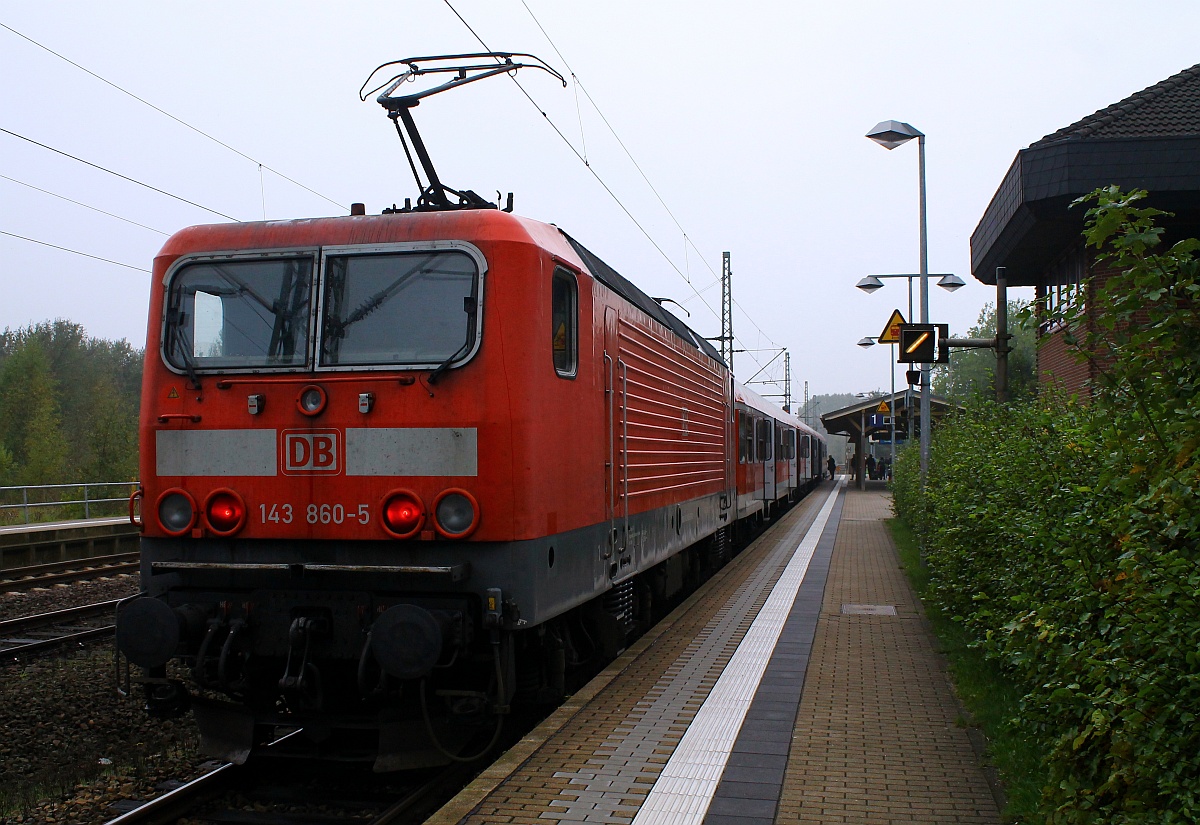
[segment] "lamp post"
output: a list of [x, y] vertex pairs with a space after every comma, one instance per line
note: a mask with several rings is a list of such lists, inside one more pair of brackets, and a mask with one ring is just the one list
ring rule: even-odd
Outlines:
[[[919, 189], [920, 295], [920, 323], [928, 323], [928, 278], [925, 155], [925, 135], [907, 123], [891, 120], [878, 123], [866, 136], [889, 150], [896, 148], [915, 137], [918, 141]], [[920, 477], [923, 486], [928, 470], [930, 435], [930, 372], [928, 364], [921, 364], [921, 377], [920, 417], [921, 421], [920, 444]]]
[[[894, 344], [889, 344], [890, 354], [889, 369], [891, 380], [890, 411], [889, 416], [890, 420], [889, 471], [894, 468], [895, 456], [895, 440], [896, 436], [895, 419], [895, 367]], [[867, 336], [858, 341], [858, 347], [868, 348], [878, 343], [878, 338]]]

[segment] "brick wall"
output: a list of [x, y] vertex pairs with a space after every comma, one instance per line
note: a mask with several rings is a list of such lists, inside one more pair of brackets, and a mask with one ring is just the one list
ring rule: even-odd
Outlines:
[[1065, 330], [1060, 329], [1052, 332], [1040, 334], [1037, 352], [1037, 372], [1040, 386], [1044, 388], [1055, 386], [1069, 396], [1073, 395], [1085, 401], [1090, 397], [1088, 382], [1091, 377], [1089, 365], [1086, 361], [1080, 362], [1074, 353], [1068, 347], [1064, 339]]

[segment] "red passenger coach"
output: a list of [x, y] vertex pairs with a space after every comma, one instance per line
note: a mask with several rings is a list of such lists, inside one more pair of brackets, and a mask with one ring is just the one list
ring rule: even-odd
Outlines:
[[[117, 647], [141, 671], [151, 713], [169, 717], [193, 707], [206, 750], [239, 763], [282, 729], [302, 728], [313, 752], [366, 755], [381, 771], [481, 755], [513, 701], [552, 702], [607, 662], [637, 631], [729, 557], [736, 523], [763, 521], [814, 483], [816, 435], [786, 413], [744, 390], [735, 398], [730, 372], [710, 344], [557, 227], [503, 212], [477, 196], [431, 185], [416, 207], [346, 217], [191, 227], [171, 237], [155, 260], [141, 405], [142, 593], [120, 606]], [[738, 460], [737, 426], [753, 432], [752, 456]], [[417, 97], [380, 99], [392, 108], [414, 104]]]
[[737, 521], [745, 528], [764, 522], [805, 494], [820, 481], [825, 452], [825, 442], [818, 433], [795, 417], [740, 384], [736, 384], [734, 397], [738, 448], [736, 485], [737, 493]]

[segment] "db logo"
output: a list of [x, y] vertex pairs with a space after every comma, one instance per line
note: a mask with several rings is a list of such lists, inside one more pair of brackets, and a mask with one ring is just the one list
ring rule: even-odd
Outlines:
[[282, 433], [283, 441], [284, 474], [314, 473], [327, 474], [336, 474], [339, 470], [339, 432], [334, 430], [285, 431]]

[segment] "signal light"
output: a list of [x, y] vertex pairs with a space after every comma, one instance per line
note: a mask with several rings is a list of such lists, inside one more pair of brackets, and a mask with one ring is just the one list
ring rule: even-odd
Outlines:
[[173, 536], [181, 536], [190, 531], [195, 522], [196, 516], [196, 509], [195, 502], [191, 495], [184, 490], [175, 488], [165, 491], [158, 499], [156, 510], [159, 522], [165, 532]]
[[234, 534], [244, 526], [246, 520], [247, 510], [244, 501], [239, 494], [229, 488], [215, 490], [207, 497], [204, 507], [205, 520], [213, 533], [224, 536]]
[[904, 324], [900, 326], [898, 363], [948, 363], [949, 349], [945, 341], [949, 338], [948, 324]]
[[314, 417], [323, 411], [327, 402], [327, 397], [323, 388], [316, 385], [308, 385], [301, 390], [296, 399], [297, 408], [303, 415]]
[[407, 490], [398, 490], [391, 493], [384, 499], [381, 520], [385, 531], [397, 538], [408, 538], [416, 534], [423, 525], [425, 518], [424, 505], [416, 494]]
[[473, 496], [465, 490], [454, 488], [441, 492], [434, 503], [434, 526], [438, 533], [447, 538], [464, 538], [473, 532], [478, 523], [479, 507]]
[[937, 340], [936, 330], [933, 324], [903, 324], [900, 329], [898, 362], [915, 363], [931, 363], [936, 360]]

